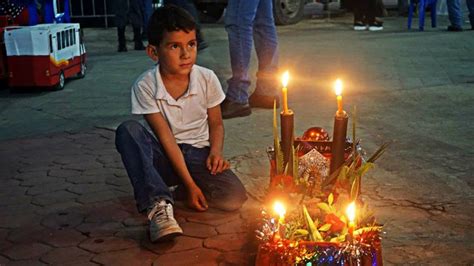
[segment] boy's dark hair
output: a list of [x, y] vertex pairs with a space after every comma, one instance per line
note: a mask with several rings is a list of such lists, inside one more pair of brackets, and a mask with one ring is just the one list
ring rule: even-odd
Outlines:
[[148, 33], [147, 31], [149, 45], [159, 46], [163, 38], [165, 31], [169, 32], [182, 30], [187, 33], [191, 31], [196, 29], [196, 23], [193, 17], [185, 10], [177, 6], [173, 5], [165, 5], [155, 10], [150, 19], [148, 25]]

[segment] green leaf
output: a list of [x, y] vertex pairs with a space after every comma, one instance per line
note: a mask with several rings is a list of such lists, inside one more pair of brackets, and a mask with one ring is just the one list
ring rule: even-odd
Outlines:
[[303, 212], [307, 226], [309, 230], [310, 235], [310, 239], [313, 241], [322, 241], [323, 239], [316, 226], [310, 216], [305, 205], [303, 205]]
[[329, 230], [331, 228], [332, 224], [327, 223], [325, 224], [319, 228], [319, 231], [325, 232]]
[[318, 203], [317, 206], [322, 210], [327, 213], [331, 213], [331, 210], [329, 205], [325, 203]]
[[328, 204], [331, 206], [333, 203], [334, 197], [332, 193], [330, 193], [328, 197]]
[[352, 184], [350, 194], [351, 201], [355, 201], [359, 195], [360, 191], [360, 184], [359, 179], [360, 181], [361, 176], [356, 176]]
[[305, 236], [309, 234], [309, 232], [307, 230], [303, 229], [297, 229], [295, 232], [295, 236]]

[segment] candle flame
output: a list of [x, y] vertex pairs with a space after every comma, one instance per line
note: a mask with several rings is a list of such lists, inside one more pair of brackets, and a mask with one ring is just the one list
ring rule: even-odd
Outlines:
[[338, 78], [335, 82], [334, 86], [336, 95], [339, 96], [342, 94], [343, 86], [343, 84], [341, 80], [339, 79]]
[[284, 215], [286, 214], [286, 210], [284, 206], [281, 202], [277, 201], [274, 204], [273, 208], [276, 214], [277, 213], [280, 217], [280, 218], [285, 216]]
[[289, 71], [288, 71], [284, 72], [284, 73], [282, 77], [282, 83], [283, 87], [287, 87], [289, 79]]
[[351, 202], [348, 206], [346, 210], [346, 214], [350, 222], [354, 222], [356, 214], [356, 207], [355, 202]]

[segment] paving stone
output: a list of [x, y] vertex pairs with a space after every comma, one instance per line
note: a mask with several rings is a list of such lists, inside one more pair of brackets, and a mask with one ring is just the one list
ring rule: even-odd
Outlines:
[[123, 229], [124, 227], [121, 223], [117, 222], [107, 222], [105, 223], [84, 223], [76, 227], [76, 231], [77, 230], [87, 236], [91, 237], [108, 236], [112, 236]]
[[32, 198], [31, 196], [23, 195], [17, 195], [13, 197], [14, 196], [8, 195], [0, 195], [0, 206], [20, 205], [22, 204], [29, 203], [31, 203], [30, 202]]
[[84, 194], [95, 192], [106, 191], [110, 190], [110, 187], [106, 185], [98, 184], [70, 184], [69, 182], [70, 185], [67, 190], [73, 193], [81, 195]]
[[201, 238], [207, 238], [211, 236], [217, 235], [217, 233], [215, 227], [203, 224], [188, 222], [186, 223], [180, 223], [180, 226], [183, 230], [183, 234], [187, 236]]
[[123, 266], [134, 265], [138, 266], [141, 265], [151, 265], [158, 255], [143, 249], [137, 248], [133, 248], [129, 249], [102, 253], [95, 256], [92, 260], [102, 265], [125, 265]]
[[226, 252], [229, 251], [241, 250], [245, 245], [247, 242], [247, 236], [244, 234], [222, 234], [224, 235], [219, 235], [211, 237], [205, 240], [204, 241], [204, 247]]
[[5, 257], [0, 255], [0, 265], [7, 265], [9, 264], [10, 260]]
[[106, 184], [117, 186], [125, 186], [132, 187], [129, 179], [124, 177], [119, 177], [113, 176], [115, 177], [107, 177], [106, 180]]
[[34, 196], [31, 202], [38, 205], [43, 206], [63, 202], [67, 200], [73, 201], [74, 199], [78, 197], [78, 195], [72, 193], [64, 190], [60, 190], [62, 191], [57, 191], [46, 194]]
[[[45, 167], [45, 169], [40, 171], [34, 171], [22, 172], [15, 175], [14, 175], [13, 179], [23, 181], [28, 180], [32, 180], [45, 177], [48, 177], [48, 171], [49, 167]], [[25, 170], [22, 166], [21, 170]]]
[[66, 178], [67, 182], [74, 184], [105, 184], [105, 177], [91, 176], [87, 176], [77, 175], [79, 176], [74, 176]]
[[103, 168], [103, 165], [98, 162], [94, 161], [82, 161], [80, 162], [67, 164], [62, 166], [63, 169], [72, 170], [84, 171], [88, 171], [92, 169], [98, 169]]
[[224, 265], [229, 266], [233, 265], [240, 266], [249, 265], [247, 266], [254, 265], [255, 265], [255, 254], [250, 254], [247, 252], [233, 251], [231, 252], [226, 252], [221, 255], [222, 261], [218, 264], [220, 265]]
[[34, 196], [53, 192], [67, 189], [72, 184], [67, 183], [64, 181], [61, 182], [49, 183], [38, 185], [33, 186], [29, 188], [28, 189], [26, 193], [27, 195], [31, 195]]
[[64, 179], [76, 176], [81, 175], [81, 171], [67, 169], [63, 169], [59, 168], [60, 169], [52, 169], [49, 171], [48, 172], [48, 176], [60, 178]]
[[50, 229], [42, 232], [40, 236], [41, 241], [51, 246], [59, 248], [66, 247], [75, 246], [86, 238], [88, 238], [78, 231], [71, 229], [60, 229], [54, 230]]
[[148, 221], [149, 222], [147, 217], [143, 215], [139, 215], [139, 216], [130, 217], [123, 220], [123, 224], [128, 227], [135, 226], [141, 226], [148, 225]]
[[173, 241], [161, 243], [151, 243], [148, 239], [141, 244], [146, 247], [146, 248], [158, 254], [171, 253], [202, 247], [202, 239], [194, 238], [186, 236], [178, 236]]
[[86, 204], [102, 202], [110, 200], [116, 199], [125, 195], [127, 195], [122, 192], [116, 190], [112, 191], [108, 190], [110, 191], [105, 191], [90, 193], [84, 194], [78, 197], [78, 202]]
[[75, 247], [70, 247], [56, 248], [43, 255], [41, 258], [41, 260], [49, 264], [57, 264], [68, 265], [72, 261], [88, 261], [92, 258], [94, 254], [74, 246]]
[[46, 265], [46, 264], [42, 262], [38, 259], [33, 259], [31, 260], [27, 260], [11, 261], [6, 265], [8, 266], [37, 266]]
[[33, 225], [23, 226], [23, 227], [11, 230], [6, 238], [7, 240], [12, 242], [15, 243], [31, 243], [36, 242], [41, 239], [41, 232], [47, 230], [46, 228], [38, 224], [37, 225]]
[[61, 183], [65, 181], [63, 180], [65, 179], [61, 178], [46, 176], [41, 176], [33, 179], [23, 180], [20, 185], [24, 187], [29, 187], [38, 186], [43, 184], [52, 183]]
[[13, 260], [25, 260], [39, 257], [50, 250], [52, 248], [48, 246], [40, 243], [24, 243], [22, 244], [16, 244], [9, 248], [1, 252], [4, 255], [9, 258]]
[[71, 212], [75, 212], [75, 210], [77, 210], [81, 208], [83, 208], [83, 204], [75, 202], [69, 201], [65, 201], [67, 202], [60, 202], [41, 207], [37, 206], [34, 207], [37, 207], [34, 212], [39, 215], [46, 216], [52, 214], [50, 213]]
[[101, 167], [103, 168], [87, 169], [82, 172], [82, 176], [93, 176], [110, 177], [114, 177], [114, 172], [112, 169], [108, 168], [105, 168]]
[[[0, 251], [5, 250], [13, 246], [13, 243], [10, 242], [6, 240], [2, 240], [1, 242], [0, 240]], [[1, 259], [1, 255], [0, 257]]]
[[213, 209], [210, 209], [205, 212], [198, 212], [190, 210], [179, 208], [175, 208], [175, 212], [176, 216], [186, 217], [189, 222], [201, 223], [215, 226], [230, 222], [234, 220], [239, 219], [239, 212], [224, 212]]
[[48, 228], [53, 229], [62, 229], [73, 228], [77, 226], [83, 222], [85, 215], [81, 213], [64, 210], [65, 211], [61, 211], [47, 215], [41, 222], [42, 225]]
[[0, 240], [2, 240], [6, 239], [7, 236], [10, 231], [11, 230], [4, 229], [0, 229]]
[[122, 250], [137, 247], [138, 243], [132, 240], [128, 239], [123, 239], [115, 237], [93, 237], [81, 242], [78, 246], [83, 249], [89, 251], [96, 253], [100, 253], [118, 250]]
[[248, 232], [249, 228], [248, 227], [243, 221], [242, 219], [237, 219], [225, 224], [219, 225], [216, 229], [219, 234], [239, 233], [244, 232]]
[[17, 214], [8, 215], [10, 214], [4, 215], [0, 215], [0, 228], [18, 228], [28, 224], [35, 224], [35, 221], [39, 219], [39, 216], [36, 215], [32, 213], [15, 213]]
[[85, 220], [85, 222], [89, 223], [98, 222], [121, 222], [130, 217], [131, 215], [127, 212], [118, 208], [117, 205], [112, 205], [108, 204], [94, 209], [90, 212], [88, 214]]
[[174, 265], [178, 266], [185, 265], [218, 265], [218, 260], [220, 253], [216, 251], [200, 247], [198, 248], [186, 251], [172, 253], [168, 253], [160, 256], [155, 260], [153, 264], [154, 266], [167, 265]]

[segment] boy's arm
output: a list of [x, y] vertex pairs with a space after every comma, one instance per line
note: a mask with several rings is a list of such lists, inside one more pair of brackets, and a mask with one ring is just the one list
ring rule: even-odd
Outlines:
[[182, 180], [188, 192], [188, 202], [190, 206], [200, 211], [205, 211], [208, 206], [205, 198], [201, 190], [195, 183], [188, 170], [182, 153], [178, 146], [169, 126], [161, 113], [154, 113], [152, 114], [145, 114], [144, 117], [161, 143], [173, 167], [177, 174]]
[[210, 153], [206, 161], [207, 167], [212, 174], [220, 173], [225, 170], [230, 168], [230, 163], [224, 159], [222, 155], [224, 136], [224, 129], [221, 112], [220, 105], [216, 106], [208, 109], [208, 118], [210, 141]]

